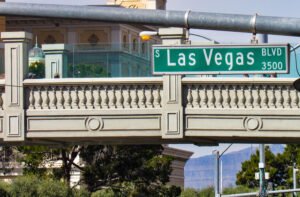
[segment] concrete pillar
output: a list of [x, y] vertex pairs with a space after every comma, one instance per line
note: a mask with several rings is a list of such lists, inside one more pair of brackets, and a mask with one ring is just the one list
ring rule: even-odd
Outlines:
[[[179, 138], [183, 138], [183, 118], [182, 95], [182, 82], [181, 84], [182, 75], [163, 75], [163, 111], [164, 109], [163, 116], [163, 124], [164, 122], [163, 129], [162, 138], [174, 139]], [[158, 35], [161, 37], [163, 45], [178, 45], [182, 44], [185, 40], [185, 36], [186, 34], [184, 29], [180, 28], [160, 28]]]
[[42, 47], [43, 52], [44, 50], [45, 58], [45, 78], [66, 78], [68, 73], [68, 59], [67, 54], [69, 51], [68, 45], [64, 44], [43, 44]]
[[1, 37], [4, 43], [5, 47], [5, 85], [4, 120], [4, 141], [24, 141], [25, 137], [25, 115], [24, 110], [25, 106], [24, 101], [24, 94], [23, 81], [26, 77], [28, 66], [28, 49], [32, 39], [32, 34], [25, 32], [2, 32]]

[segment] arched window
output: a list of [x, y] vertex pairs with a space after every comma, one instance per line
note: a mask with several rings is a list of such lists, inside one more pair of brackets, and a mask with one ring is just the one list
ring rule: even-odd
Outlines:
[[127, 35], [123, 35], [122, 42], [123, 48], [128, 48], [128, 40]]
[[48, 35], [44, 41], [44, 43], [49, 44], [55, 44], [56, 42], [56, 38], [55, 40], [54, 36], [50, 35]]
[[99, 41], [99, 39], [97, 35], [93, 34], [89, 36], [91, 37], [88, 38], [88, 42], [93, 46], [97, 45]]
[[132, 50], [135, 52], [139, 51], [138, 50], [138, 43], [136, 38], [134, 38], [132, 42]]

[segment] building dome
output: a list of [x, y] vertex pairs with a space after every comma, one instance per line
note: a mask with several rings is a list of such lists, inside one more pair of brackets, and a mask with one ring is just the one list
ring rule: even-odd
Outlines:
[[38, 47], [37, 40], [36, 43], [34, 47], [29, 51], [29, 66], [33, 63], [45, 63], [45, 57], [44, 53], [42, 49]]

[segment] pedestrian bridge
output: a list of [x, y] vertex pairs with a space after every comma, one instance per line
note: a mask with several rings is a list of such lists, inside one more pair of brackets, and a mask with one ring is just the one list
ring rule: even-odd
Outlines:
[[80, 79], [76, 78], [48, 79], [26, 79], [27, 57], [27, 45], [32, 35], [22, 32], [6, 32], [1, 34], [5, 45], [5, 79], [0, 81], [0, 137], [2, 143], [19, 144], [45, 144], [84, 143], [130, 144], [179, 143], [215, 144], [222, 142], [255, 143], [294, 143], [300, 141], [300, 95], [292, 85], [295, 79], [271, 78], [208, 78], [186, 77], [178, 75], [168, 75], [160, 77], [132, 78], [90, 78]]

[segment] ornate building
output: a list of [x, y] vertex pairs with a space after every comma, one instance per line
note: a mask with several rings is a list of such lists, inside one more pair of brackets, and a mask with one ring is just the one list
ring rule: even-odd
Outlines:
[[[39, 44], [65, 44], [68, 51], [68, 66], [72, 67], [68, 73], [68, 77], [96, 77], [89, 74], [82, 75], [79, 71], [81, 65], [88, 66], [92, 65], [98, 68], [101, 67], [106, 73], [105, 77], [126, 77], [147, 76], [151, 75], [150, 64], [150, 49], [152, 43], [146, 42], [142, 42], [139, 38], [139, 32], [156, 30], [156, 28], [151, 26], [108, 23], [92, 21], [74, 20], [37, 18], [11, 17], [0, 18], [0, 30], [6, 27], [6, 31], [22, 31], [31, 32]], [[191, 155], [191, 152], [181, 150], [165, 146], [164, 154], [172, 156], [176, 159], [172, 164], [173, 170], [169, 183], [179, 186], [184, 186], [184, 165]], [[141, 9], [165, 9], [167, 0], [108, 0], [107, 5], [100, 6], [114, 6]], [[75, 183], [80, 174], [75, 171], [72, 179]], [[158, 43], [161, 41], [157, 38], [154, 38], [153, 43]], [[32, 42], [32, 47], [36, 44]]]

